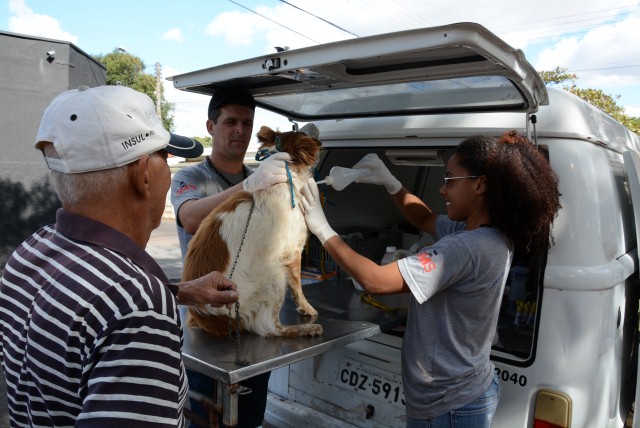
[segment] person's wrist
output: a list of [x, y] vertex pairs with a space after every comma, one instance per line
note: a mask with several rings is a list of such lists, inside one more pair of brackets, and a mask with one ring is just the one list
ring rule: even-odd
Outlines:
[[244, 191], [251, 192], [254, 190], [253, 187], [251, 177], [249, 177], [244, 180], [243, 179], [242, 186]]
[[331, 228], [329, 224], [324, 224], [315, 234], [321, 243], [323, 245], [330, 238], [337, 235], [337, 233]]
[[194, 288], [191, 280], [186, 282], [182, 282], [178, 284], [178, 290], [176, 295], [176, 299], [180, 305], [191, 305], [193, 300], [193, 294]]

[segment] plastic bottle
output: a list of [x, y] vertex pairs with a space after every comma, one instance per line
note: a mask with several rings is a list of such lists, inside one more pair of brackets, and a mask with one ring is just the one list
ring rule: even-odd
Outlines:
[[533, 326], [535, 324], [536, 312], [537, 305], [536, 302], [532, 302], [531, 305], [526, 324], [529, 326]]
[[394, 246], [388, 246], [384, 255], [381, 261], [381, 265], [385, 265], [411, 255], [412, 255], [410, 251], [405, 250], [401, 249], [398, 249]]
[[340, 191], [342, 190], [358, 178], [364, 176], [371, 174], [371, 170], [367, 168], [363, 168], [355, 169], [336, 166], [330, 170], [329, 176], [325, 177], [325, 179], [317, 182], [317, 184], [326, 184], [332, 186], [335, 190]]
[[411, 246], [408, 251], [412, 254], [416, 254], [418, 251], [426, 246], [430, 246], [435, 242], [432, 235], [426, 232], [422, 232], [417, 241], [413, 244]]
[[514, 326], [518, 326], [521, 322], [523, 315], [524, 310], [524, 306], [523, 302], [517, 300], [516, 305], [517, 311], [514, 318], [513, 324]]
[[520, 300], [525, 300], [526, 296], [526, 285], [528, 278], [529, 270], [524, 266], [524, 262], [518, 261], [516, 265], [511, 268], [509, 272], [508, 277], [510, 284], [510, 289], [508, 299], [507, 314], [510, 316], [515, 317], [517, 310], [516, 302]]

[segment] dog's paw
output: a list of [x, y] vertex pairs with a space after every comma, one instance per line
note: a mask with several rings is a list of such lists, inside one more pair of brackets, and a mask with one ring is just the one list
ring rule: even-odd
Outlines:
[[299, 314], [305, 316], [314, 317], [318, 315], [318, 312], [311, 306], [307, 304], [308, 305], [303, 305], [298, 307], [297, 310]]
[[279, 336], [291, 337], [310, 336], [308, 337], [320, 336], [323, 331], [322, 325], [318, 324], [297, 324], [299, 325], [286, 326], [282, 326], [280, 332]]
[[301, 329], [301, 335], [308, 336], [319, 336], [323, 333], [323, 329], [322, 325], [318, 324], [304, 324], [299, 326]]

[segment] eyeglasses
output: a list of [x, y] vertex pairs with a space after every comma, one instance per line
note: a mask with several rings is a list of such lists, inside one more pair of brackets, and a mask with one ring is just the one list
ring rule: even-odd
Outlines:
[[452, 176], [454, 177], [446, 176], [446, 175], [442, 178], [444, 178], [444, 184], [446, 188], [450, 187], [450, 180], [467, 179], [475, 178], [479, 178], [481, 176], [476, 175], [470, 176], [456, 176], [458, 177]]

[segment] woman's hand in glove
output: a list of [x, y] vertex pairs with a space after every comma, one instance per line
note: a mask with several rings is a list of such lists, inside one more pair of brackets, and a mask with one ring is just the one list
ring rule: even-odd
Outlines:
[[301, 190], [302, 196], [302, 208], [308, 228], [320, 241], [323, 245], [328, 239], [338, 234], [330, 227], [327, 221], [321, 205], [318, 187], [313, 178], [309, 178]]
[[[279, 152], [270, 156], [261, 162], [255, 172], [243, 181], [243, 189], [246, 191], [253, 192], [253, 191], [267, 188], [275, 184], [287, 182], [288, 178], [286, 173], [285, 162], [291, 160], [290, 155], [284, 152]], [[295, 176], [294, 172], [290, 173]]]
[[392, 175], [383, 162], [375, 153], [369, 153], [362, 158], [353, 168], [355, 169], [366, 168], [371, 170], [371, 174], [357, 178], [355, 182], [362, 183], [369, 183], [373, 184], [384, 185], [389, 193], [393, 195], [399, 192], [403, 185]]

